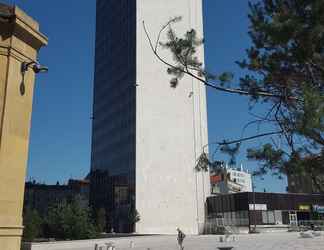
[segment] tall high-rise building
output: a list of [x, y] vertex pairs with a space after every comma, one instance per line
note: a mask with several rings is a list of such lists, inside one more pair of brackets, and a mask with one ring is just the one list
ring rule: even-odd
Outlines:
[[[152, 39], [156, 38], [162, 26], [175, 16], [182, 16], [182, 21], [174, 25], [174, 29], [180, 35], [193, 28], [198, 32], [199, 36], [203, 35], [202, 0], [97, 0], [96, 49], [95, 64], [93, 118], [90, 202], [95, 209], [105, 208], [107, 212], [107, 224], [117, 232], [135, 231], [139, 233], [175, 233], [178, 226], [188, 234], [197, 234], [204, 221], [205, 201], [210, 192], [209, 174], [204, 172], [196, 172], [194, 168], [198, 158], [208, 143], [207, 130], [206, 90], [204, 85], [188, 77], [184, 78], [176, 89], [170, 87], [166, 66], [158, 61], [151, 50], [143, 28], [144, 21]], [[173, 61], [169, 51], [160, 49], [159, 53], [167, 60]], [[197, 54], [202, 62], [205, 56], [202, 46]], [[161, 36], [162, 41], [166, 39], [166, 33]]]

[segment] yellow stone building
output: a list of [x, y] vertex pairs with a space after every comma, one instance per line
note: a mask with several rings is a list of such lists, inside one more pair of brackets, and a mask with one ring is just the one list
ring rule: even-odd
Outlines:
[[20, 246], [21, 236], [23, 231], [22, 220], [22, 215], [24, 188], [28, 150], [34, 85], [35, 73], [42, 70], [36, 62], [38, 52], [41, 47], [47, 44], [47, 39], [39, 30], [39, 24], [17, 7], [0, 4], [0, 250], [19, 250]]

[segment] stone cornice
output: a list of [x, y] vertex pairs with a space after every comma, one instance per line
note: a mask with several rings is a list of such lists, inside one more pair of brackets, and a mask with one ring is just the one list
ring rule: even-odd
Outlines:
[[39, 27], [38, 23], [25, 14], [23, 11], [16, 6], [15, 6], [14, 10], [15, 20], [15, 24], [24, 30], [25, 30], [35, 39], [41, 44], [41, 46], [47, 45], [48, 41], [48, 38], [43, 34], [39, 31]]

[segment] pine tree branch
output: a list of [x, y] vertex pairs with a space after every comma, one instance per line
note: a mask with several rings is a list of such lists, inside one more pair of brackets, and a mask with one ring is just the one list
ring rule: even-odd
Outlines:
[[[190, 76], [195, 79], [201, 82], [206, 86], [223, 92], [242, 95], [251, 96], [273, 97], [274, 98], [285, 99], [286, 101], [287, 97], [285, 96], [279, 95], [264, 91], [257, 91], [253, 93], [240, 89], [236, 88], [227, 88], [219, 86], [212, 84], [204, 79], [193, 74], [183, 62], [182, 64], [186, 70], [184, 70], [170, 63], [165, 59], [161, 57], [158, 53], [158, 46], [161, 35], [162, 32], [174, 21], [170, 20], [167, 24], [162, 27], [158, 34], [158, 37], [154, 45], [145, 24], [145, 21], [143, 21], [143, 28], [150, 47], [153, 53], [158, 60], [169, 67], [178, 70], [183, 73]], [[298, 100], [297, 98], [293, 97], [288, 97], [288, 99], [294, 100]]]

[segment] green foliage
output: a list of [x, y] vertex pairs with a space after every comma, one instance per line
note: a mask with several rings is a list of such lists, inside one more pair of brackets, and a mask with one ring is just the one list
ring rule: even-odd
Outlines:
[[131, 209], [128, 214], [130, 223], [134, 224], [140, 221], [140, 216], [139, 212], [135, 209]]
[[258, 169], [255, 173], [257, 175], [263, 175], [267, 173], [268, 169], [271, 169], [272, 173], [279, 176], [283, 173], [283, 169], [282, 166], [283, 166], [285, 162], [283, 162], [284, 155], [284, 151], [280, 149], [274, 149], [272, 144], [265, 144], [260, 148], [252, 149], [248, 149], [247, 151], [247, 155], [248, 159], [262, 162], [264, 163], [260, 165], [259, 171]]
[[196, 30], [192, 29], [186, 32], [183, 38], [179, 38], [173, 29], [171, 25], [182, 20], [178, 16], [167, 23], [169, 28], [167, 34], [168, 42], [159, 42], [159, 44], [162, 48], [170, 50], [173, 56], [175, 64], [169, 66], [166, 72], [174, 77], [170, 81], [171, 87], [175, 88], [183, 77], [183, 76], [189, 72], [195, 72], [199, 77], [203, 77], [212, 80], [217, 80], [223, 85], [231, 80], [233, 77], [232, 73], [228, 72], [224, 73], [219, 76], [210, 73], [204, 70], [203, 64], [196, 55], [198, 48], [203, 44], [204, 40], [198, 38]]
[[[82, 206], [78, 196], [69, 202], [65, 201], [54, 204], [48, 208], [48, 212], [44, 219], [41, 218], [36, 210], [28, 208], [24, 211], [24, 232], [23, 237], [24, 241], [32, 241], [36, 238], [42, 237], [47, 238], [55, 238], [61, 240], [75, 240], [95, 238], [98, 236], [98, 229], [91, 220], [89, 208]], [[100, 212], [100, 218], [104, 215]]]
[[61, 203], [55, 204], [48, 209], [48, 215], [46, 219], [47, 237], [53, 237], [64, 240], [68, 239], [73, 240], [88, 239], [97, 237], [98, 233], [95, 226], [91, 219], [89, 209], [81, 206], [79, 199], [75, 199], [69, 203], [65, 201]]
[[236, 164], [236, 157], [239, 152], [241, 144], [239, 143], [234, 144], [233, 146], [228, 144], [227, 145], [225, 140], [224, 143], [224, 145], [220, 147], [220, 150], [221, 152], [226, 154], [229, 155], [230, 159], [229, 164], [231, 166], [235, 166]]
[[203, 171], [207, 172], [211, 164], [211, 162], [210, 162], [206, 153], [202, 153], [198, 159], [198, 161], [195, 167], [196, 172]]
[[42, 233], [42, 229], [41, 231], [43, 221], [42, 220], [37, 211], [29, 208], [30, 207], [27, 207], [24, 213], [23, 222], [24, 227], [23, 236], [23, 240], [29, 242], [31, 242], [38, 237], [40, 237]]
[[[179, 19], [169, 22], [168, 41], [160, 44], [163, 48], [170, 50], [174, 60], [174, 64], [166, 62], [157, 55], [157, 50], [153, 50], [160, 60], [168, 66], [168, 73], [173, 76], [171, 86], [176, 87], [184, 75], [188, 75], [216, 90], [250, 96], [251, 108], [258, 104], [268, 104], [268, 110], [263, 114], [253, 116], [258, 118], [248, 124], [266, 124], [266, 126], [277, 130], [273, 133], [263, 133], [261, 136], [277, 134], [277, 138], [272, 139], [272, 143], [248, 150], [248, 159], [260, 161], [260, 169], [256, 174], [265, 174], [269, 171], [280, 177], [284, 174], [295, 174], [306, 173], [311, 176], [314, 183], [320, 190], [324, 191], [324, 178], [317, 177], [324, 174], [324, 166], [323, 162], [324, 154], [324, 16], [324, 7], [323, 0], [261, 0], [256, 3], [250, 3], [249, 20], [250, 20], [249, 33], [252, 43], [251, 47], [246, 50], [246, 59], [237, 62], [239, 67], [250, 72], [241, 78], [238, 84], [232, 83], [233, 77], [231, 73], [216, 74], [206, 71], [197, 56], [198, 47], [202, 45], [203, 40], [198, 38], [195, 30], [188, 31], [182, 38], [178, 37], [172, 27]], [[229, 154], [233, 164], [238, 150], [238, 143], [234, 147], [219, 143], [223, 151]], [[205, 168], [209, 162], [203, 154], [197, 165], [199, 169]], [[256, 139], [256, 135], [248, 138]]]
[[106, 210], [104, 208], [100, 208], [97, 212], [96, 217], [96, 222], [98, 229], [99, 232], [105, 232], [106, 230], [106, 225], [107, 221]]
[[[195, 55], [197, 51], [197, 47], [199, 47], [203, 42], [203, 40], [197, 38], [196, 30], [192, 29], [190, 31], [186, 32], [184, 38], [178, 38], [172, 28], [169, 28], [168, 33], [167, 31], [168, 42], [164, 43], [160, 42], [160, 46], [171, 50], [174, 59], [177, 63], [177, 67], [169, 67], [167, 70], [168, 74], [175, 76], [170, 81], [172, 87], [176, 87], [179, 81], [184, 75], [184, 71], [186, 67], [201, 68], [202, 64]], [[181, 20], [181, 18], [176, 18], [172, 20], [172, 24]]]
[[[279, 95], [284, 98], [263, 97], [262, 102], [268, 102], [271, 106], [269, 113], [263, 119], [282, 130], [281, 137], [285, 139], [284, 151], [282, 146], [266, 144], [262, 147], [248, 150], [248, 157], [262, 162], [259, 174], [265, 174], [269, 170], [280, 177], [282, 173], [293, 174], [306, 173], [312, 177], [315, 184], [323, 190], [324, 183], [313, 176], [324, 174], [323, 156], [324, 136], [324, 18], [324, 6], [322, 0], [291, 0], [279, 1], [265, 0], [255, 4], [250, 4], [250, 20], [251, 24], [249, 34], [254, 44], [247, 51], [247, 59], [237, 63], [244, 69], [250, 70], [257, 78], [251, 75], [243, 77], [240, 84], [241, 88], [251, 92], [262, 89]], [[261, 97], [253, 94], [251, 97], [253, 101], [259, 101]]]

